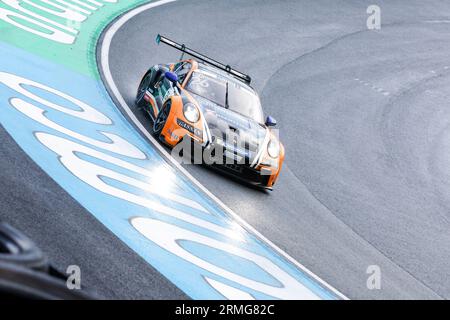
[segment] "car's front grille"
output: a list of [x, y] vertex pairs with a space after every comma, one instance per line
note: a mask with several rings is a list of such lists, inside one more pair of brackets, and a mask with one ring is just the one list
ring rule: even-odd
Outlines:
[[242, 173], [243, 171], [243, 166], [238, 164], [228, 164], [224, 163], [223, 166], [228, 169], [234, 171], [236, 173]]

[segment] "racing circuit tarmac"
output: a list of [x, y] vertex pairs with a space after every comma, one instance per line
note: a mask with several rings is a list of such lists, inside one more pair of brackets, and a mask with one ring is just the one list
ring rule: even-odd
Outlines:
[[[153, 64], [175, 61], [179, 54], [175, 50], [154, 44], [154, 36], [160, 33], [250, 74], [261, 97], [265, 112], [278, 120], [281, 138], [287, 153], [285, 165], [273, 192], [260, 192], [204, 168], [188, 165], [184, 167], [215, 195], [264, 235], [327, 282], [351, 298], [450, 298], [450, 281], [449, 182], [449, 85], [450, 19], [442, 15], [450, 9], [443, 1], [383, 1], [377, 4], [382, 8], [382, 27], [380, 31], [366, 30], [367, 2], [361, 1], [202, 1], [196, 0], [170, 3], [139, 14], [120, 28], [112, 40], [109, 59], [112, 75], [124, 99], [131, 107], [142, 74]], [[382, 274], [382, 290], [368, 290], [366, 269], [370, 265], [380, 266]], [[134, 110], [144, 126], [149, 120], [139, 111]]]
[[[417, 299], [450, 298], [450, 233], [449, 229], [450, 189], [450, 87], [448, 83], [450, 76], [450, 3], [443, 1], [378, 1], [382, 15], [382, 30], [372, 31], [366, 29], [366, 9], [370, 1], [181, 0], [147, 10], [125, 23], [112, 38], [109, 59], [111, 72], [120, 93], [144, 125], [150, 120], [134, 106], [134, 96], [142, 74], [153, 64], [175, 61], [180, 54], [171, 48], [156, 45], [154, 37], [160, 33], [251, 75], [254, 86], [261, 95], [264, 111], [278, 119], [281, 139], [286, 149], [286, 162], [273, 192], [258, 191], [203, 167], [188, 165], [184, 167], [218, 198], [270, 240], [329, 284], [351, 299]], [[0, 176], [5, 187], [0, 192], [0, 217], [8, 220], [33, 239], [59, 268], [76, 263], [83, 269], [83, 285], [105, 298], [146, 298], [169, 299], [188, 297], [119, 240], [26, 156], [1, 126], [0, 128]], [[381, 267], [381, 290], [368, 290], [366, 269], [371, 265]], [[103, 44], [101, 39], [97, 49], [98, 54]]]

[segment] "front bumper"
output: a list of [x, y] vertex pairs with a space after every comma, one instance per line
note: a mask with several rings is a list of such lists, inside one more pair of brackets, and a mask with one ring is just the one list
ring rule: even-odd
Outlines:
[[[167, 141], [168, 136], [165, 136], [163, 140], [170, 146], [181, 145], [184, 163], [198, 164], [202, 164], [222, 172], [244, 182], [267, 189], [271, 190], [278, 176], [279, 169], [271, 166], [262, 164], [255, 167], [251, 166], [251, 160], [246, 156], [240, 156], [232, 152], [227, 151], [223, 146], [212, 143], [205, 143], [196, 136], [186, 130], [177, 129], [177, 133], [183, 133], [182, 139], [180, 141], [180, 135], [176, 137], [176, 141]], [[223, 154], [216, 156], [214, 152], [218, 148], [223, 148]], [[239, 156], [239, 161], [237, 158], [230, 161], [230, 157]], [[169, 130], [167, 132], [173, 132]], [[186, 154], [184, 151], [188, 151]]]
[[231, 175], [240, 180], [242, 180], [253, 185], [260, 186], [267, 189], [272, 189], [272, 185], [268, 185], [271, 179], [271, 175], [262, 174], [261, 170], [257, 170], [246, 165], [232, 164], [212, 164], [211, 167], [218, 170]]
[[[232, 176], [238, 179], [254, 185], [262, 187], [266, 189], [271, 189], [275, 182], [278, 172], [277, 168], [274, 168], [262, 165], [255, 167], [250, 166], [251, 160], [247, 158], [240, 162], [237, 162], [235, 158], [230, 160], [230, 153], [224, 150], [223, 158], [217, 160], [221, 161], [207, 161], [207, 165], [222, 172]], [[196, 148], [201, 148], [203, 153], [204, 149], [215, 148], [211, 144], [206, 147], [197, 145]]]

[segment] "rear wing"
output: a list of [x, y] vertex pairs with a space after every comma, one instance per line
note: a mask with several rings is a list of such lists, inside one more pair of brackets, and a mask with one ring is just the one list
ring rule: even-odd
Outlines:
[[186, 47], [184, 44], [180, 44], [165, 37], [158, 34], [156, 38], [157, 45], [161, 42], [166, 44], [178, 50], [182, 51], [182, 58], [184, 54], [186, 54], [202, 61], [207, 64], [211, 65], [222, 70], [235, 77], [243, 81], [248, 84], [252, 83], [251, 82], [251, 77], [243, 73], [232, 68], [228, 65], [226, 65], [206, 56]]

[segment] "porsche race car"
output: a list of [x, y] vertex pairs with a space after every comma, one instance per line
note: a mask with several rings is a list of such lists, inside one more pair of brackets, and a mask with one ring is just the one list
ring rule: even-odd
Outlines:
[[[164, 43], [182, 52], [181, 58], [175, 63], [155, 65], [146, 72], [141, 81], [136, 96], [136, 105], [148, 113], [152, 121], [151, 132], [170, 148], [178, 146], [184, 141], [201, 147], [203, 163], [255, 185], [271, 190], [279, 175], [284, 159], [285, 151], [277, 136], [277, 131], [271, 128], [276, 125], [275, 119], [269, 115], [265, 120], [258, 95], [250, 85], [252, 79], [245, 74], [158, 34], [156, 39], [157, 43]], [[189, 58], [185, 59], [186, 54]]]

